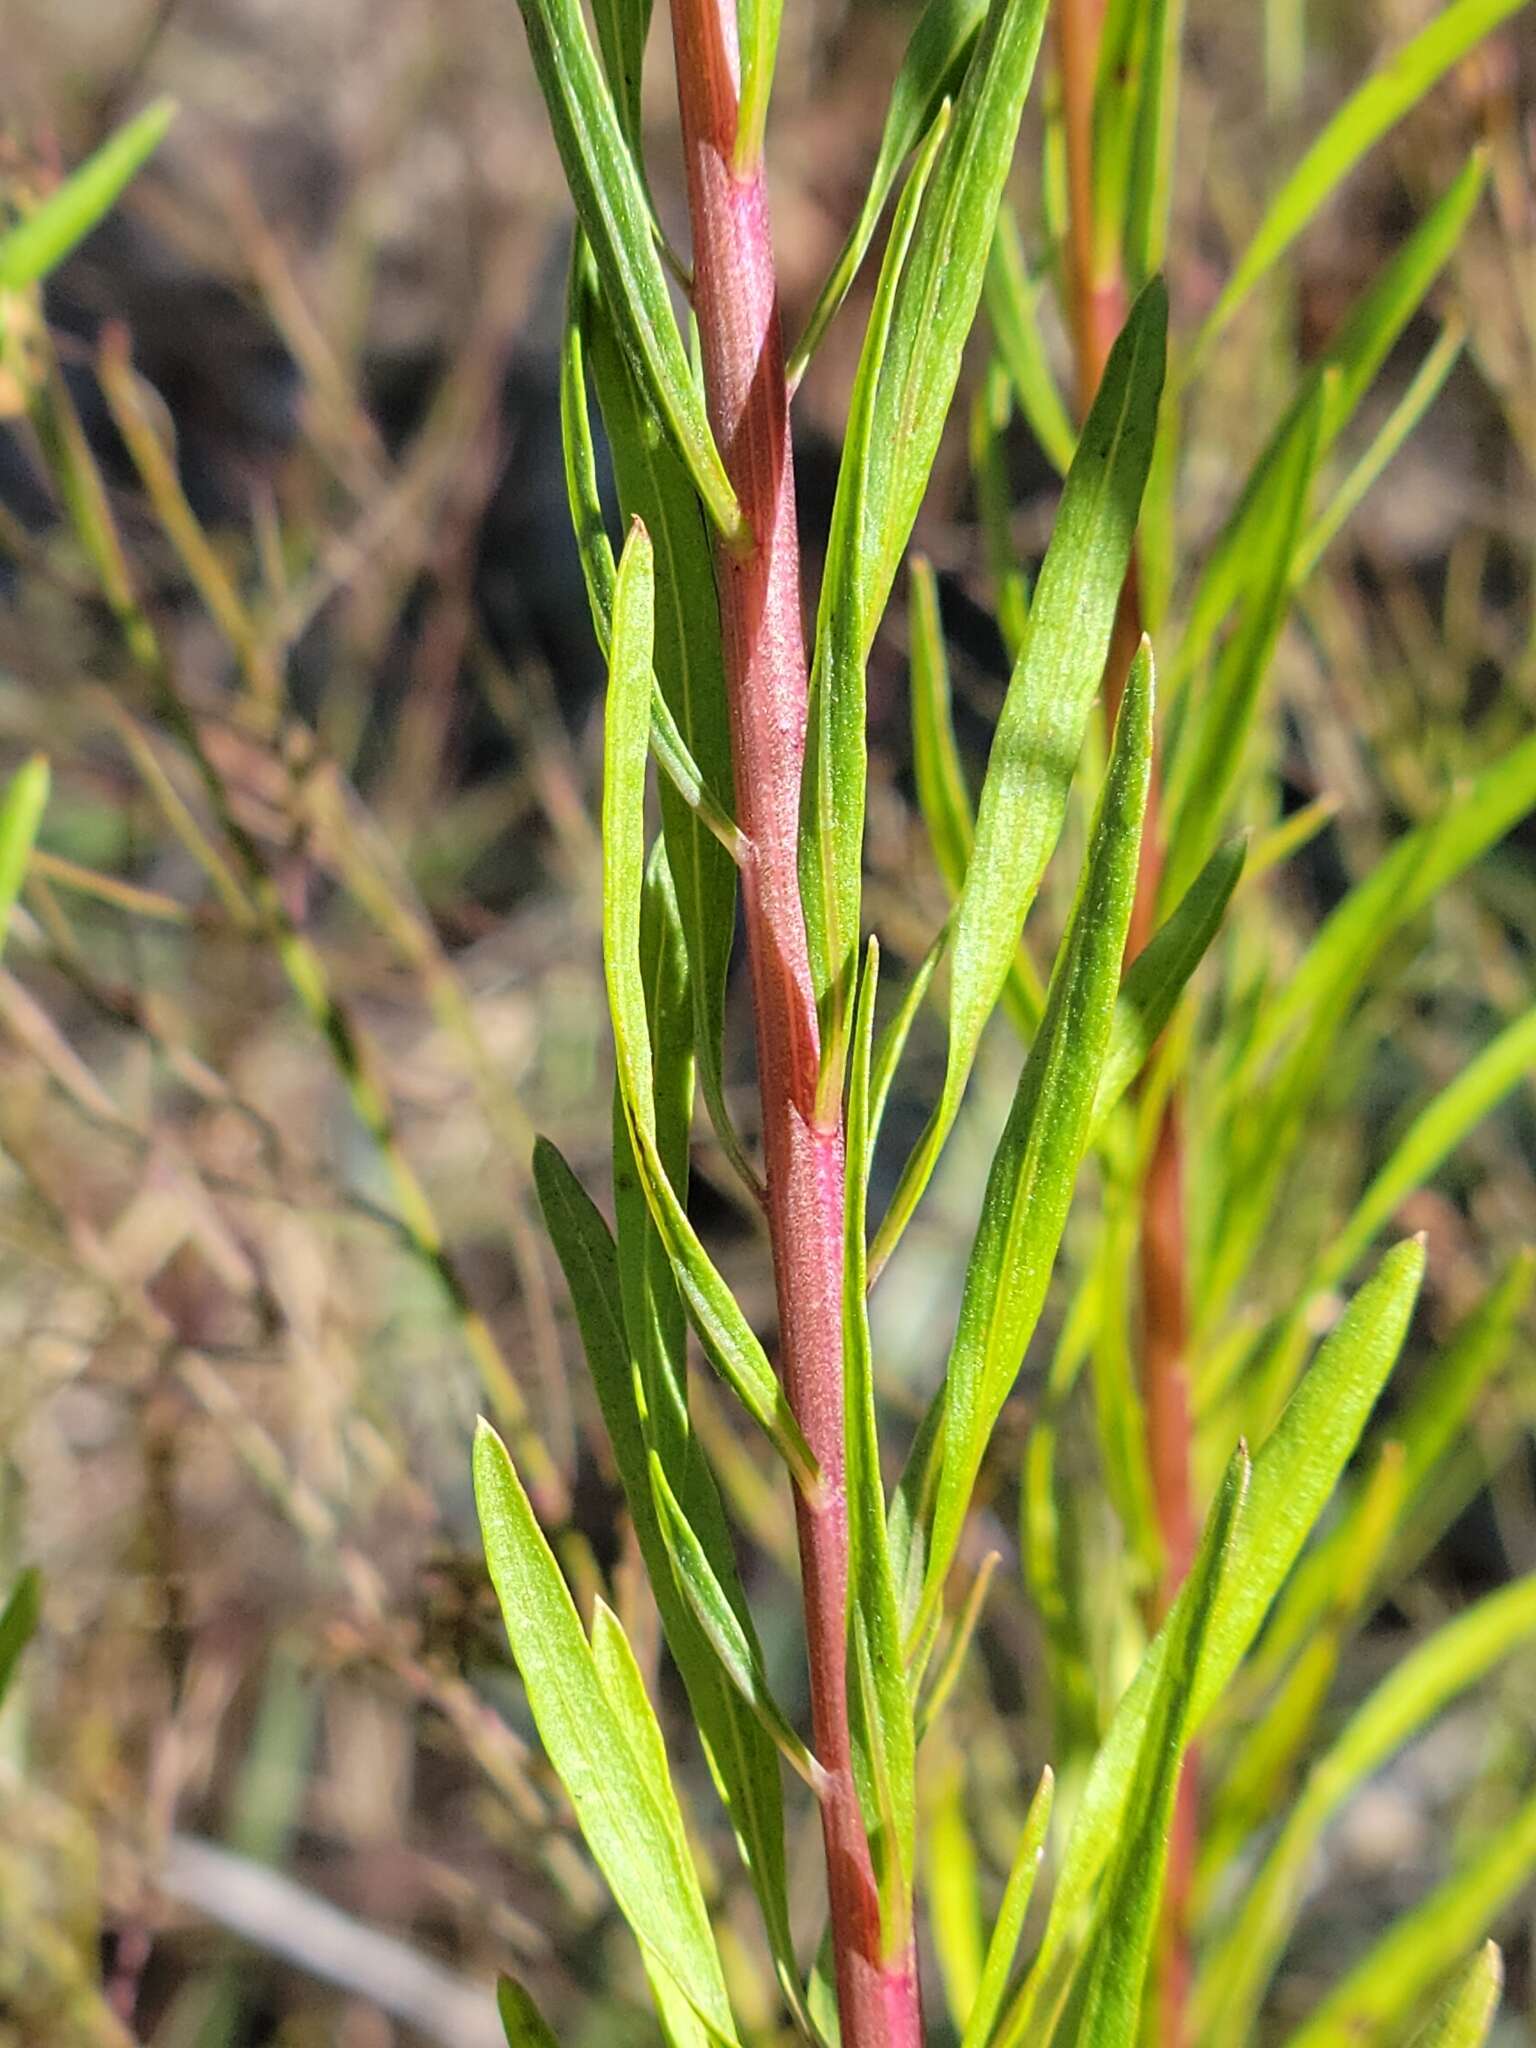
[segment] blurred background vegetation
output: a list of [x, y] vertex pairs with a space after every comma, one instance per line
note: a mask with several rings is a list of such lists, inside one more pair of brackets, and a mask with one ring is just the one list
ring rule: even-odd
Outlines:
[[[547, 1127], [594, 1180], [609, 1139], [609, 1056], [597, 940], [596, 653], [564, 508], [555, 381], [569, 205], [508, 0], [4, 0], [0, 203], [44, 187], [152, 93], [174, 93], [183, 111], [150, 171], [50, 285], [46, 312], [184, 719], [125, 651], [17, 413], [27, 354], [13, 324], [0, 378], [0, 769], [44, 749], [55, 788], [0, 985], [0, 1579], [41, 1566], [44, 1621], [0, 1730], [0, 2042], [19, 2048], [134, 2041], [172, 2048], [495, 2042], [490, 1976], [513, 1967], [570, 2043], [650, 2039], [632, 1957], [529, 1733], [479, 1558], [467, 1480], [470, 1423], [512, 1375], [557, 1461], [637, 1645], [656, 1638], [527, 1180], [531, 1132]], [[1333, 807], [1301, 857], [1264, 877], [1273, 945], [1292, 958], [1327, 908], [1464, 768], [1526, 735], [1536, 704], [1536, 129], [1536, 32], [1527, 13], [1483, 48], [1373, 155], [1222, 344], [1192, 416], [1181, 516], [1192, 542], [1213, 531], [1303, 365], [1481, 137], [1490, 197], [1368, 404], [1379, 425], [1446, 320], [1467, 336], [1443, 394], [1308, 588], [1276, 661], [1287, 804]], [[1428, 0], [1362, 0], [1347, 8], [1192, 0], [1171, 286], [1176, 324], [1196, 327], [1282, 170], [1371, 62], [1429, 14]], [[1344, 1201], [1421, 1103], [1532, 993], [1536, 833], [1525, 828], [1449, 895], [1309, 1143], [1309, 1202]], [[1445, 1864], [1444, 1816], [1536, 1743], [1536, 1666], [1527, 1659], [1417, 1742], [1332, 1830], [1272, 2011], [1278, 2028]], [[904, 0], [818, 0], [787, 9], [770, 150], [787, 327], [797, 329], [860, 200], [911, 13]], [[1445, 1533], [1346, 1652], [1336, 1711], [1361, 1694], [1411, 1628], [1536, 1561], [1529, 1327], [1442, 1472]], [[1051, 1746], [1036, 1631], [1019, 1579], [1014, 1494], [998, 1489], [977, 1540], [1004, 1553], [985, 1623], [926, 1772], [935, 1835], [956, 1800], [1005, 1868], [1020, 1800]], [[1421, 1350], [1446, 1336], [1536, 1229], [1536, 1113], [1519, 1089], [1396, 1220], [1430, 1232]], [[944, 1354], [978, 1182], [1013, 1078], [1001, 1043], [875, 1313], [886, 1396], [915, 1410]], [[920, 958], [946, 906], [911, 800], [904, 630], [895, 607], [872, 662], [871, 911], [892, 950]], [[938, 568], [965, 745], [980, 759], [1007, 672], [959, 405], [917, 536]], [[784, 1700], [798, 1688], [789, 1521], [757, 1455], [701, 1384], [698, 1418], [758, 1548], [746, 1567]], [[813, 562], [824, 533], [868, 281], [817, 357], [798, 401], [801, 516]], [[702, 1133], [694, 1202], [746, 1303], [772, 1318], [766, 1259]], [[757, 1938], [697, 1755], [685, 1749], [727, 1949], [749, 1983]], [[1017, 424], [1007, 442], [1020, 556], [1038, 558], [1054, 505], [1053, 471]], [[664, 219], [685, 229], [664, 36], [648, 84], [650, 171]], [[1529, 2038], [1531, 1898], [1506, 1928], [1509, 2041]], [[1317, 1215], [1264, 1250], [1265, 1307], [1287, 1302]], [[176, 465], [149, 491], [121, 430], [132, 421], [174, 443]], [[818, 1843], [792, 1835], [792, 1889], [815, 1936]], [[1041, 95], [1027, 114], [1016, 197], [1032, 220]], [[1001, 1442], [1016, 1455], [1029, 1419], [1028, 1375]], [[926, 1098], [891, 1105], [898, 1159]]]

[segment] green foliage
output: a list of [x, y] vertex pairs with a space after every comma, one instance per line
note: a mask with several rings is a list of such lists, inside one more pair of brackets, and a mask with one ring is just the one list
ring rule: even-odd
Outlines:
[[111, 210], [116, 200], [164, 139], [178, 112], [173, 101], [161, 98], [119, 129], [52, 193], [0, 236], [0, 291], [20, 291], [47, 277]]
[[[1185, 21], [1179, 0], [1104, 8], [1085, 155], [1049, 109], [1042, 221], [1004, 199], [1047, 11], [1040, 0], [929, 0], [900, 67], [868, 191], [787, 367], [791, 391], [846, 297], [899, 185], [851, 392], [810, 665], [770, 707], [743, 697], [744, 642], [772, 631], [752, 550], [665, 287], [640, 156], [637, 74], [649, 10], [597, 10], [605, 82], [570, 0], [523, 0], [579, 222], [560, 392], [569, 497], [608, 682], [603, 738], [603, 957], [616, 1060], [612, 1229], [550, 1145], [534, 1166], [661, 1628], [760, 1905], [783, 2008], [806, 2039], [909, 2048], [911, 2014], [883, 2036], [847, 2009], [849, 1953], [899, 2001], [924, 1915], [962, 2048], [1133, 2048], [1157, 2024], [1177, 1791], [1196, 1743], [1226, 1767], [1175, 1905], [1193, 1976], [1186, 2031], [1195, 2048], [1249, 2039], [1296, 1925], [1305, 1870], [1327, 1823], [1450, 1702], [1489, 1680], [1536, 1629], [1526, 1580], [1423, 1630], [1340, 1731], [1332, 1691], [1355, 1633], [1455, 1510], [1470, 1419], [1503, 1395], [1535, 1267], [1520, 1254], [1379, 1424], [1371, 1417], [1406, 1343], [1426, 1260], [1420, 1241], [1372, 1248], [1536, 1065], [1536, 1016], [1505, 982], [1497, 1026], [1371, 1159], [1322, 1170], [1317, 1132], [1378, 1051], [1380, 999], [1443, 900], [1536, 803], [1536, 739], [1467, 751], [1290, 959], [1277, 876], [1330, 819], [1329, 801], [1281, 816], [1271, 675], [1336, 537], [1435, 400], [1464, 341], [1453, 316], [1397, 402], [1362, 428], [1379, 374], [1459, 248], [1488, 176], [1480, 155], [1450, 181], [1239, 458], [1211, 539], [1184, 560], [1182, 424], [1219, 336], [1373, 144], [1501, 20], [1514, 0], [1455, 0], [1351, 97], [1281, 184], [1193, 344], [1170, 352], [1164, 281]], [[589, 1644], [504, 1452], [483, 1438], [475, 1460], [489, 1555], [535, 1722], [643, 1954], [666, 2038], [732, 2038], [733, 2021], [648, 1694], [618, 1621], [598, 1600]], [[876, 1012], [898, 943], [866, 932], [867, 671], [984, 301], [992, 346], [969, 417], [971, 468], [1011, 674], [973, 805], [932, 567], [907, 562], [915, 796], [944, 895], [882, 1024]], [[994, 1560], [950, 1603], [978, 1491], [1008, 1494], [1020, 1474], [1009, 1399], [1029, 1394], [1020, 1501], [1025, 1580], [1039, 1607], [1059, 1754], [989, 1872], [998, 1829], [976, 1827], [954, 1721]], [[974, 1219], [948, 1357], [890, 1496], [878, 1318], [868, 1304], [958, 1127], [1000, 1010], [1024, 1054]], [[1482, 2040], [1498, 1990], [1492, 1951], [1464, 1960], [1536, 1864], [1523, 1787], [1504, 1821], [1316, 2007], [1297, 2044], [1397, 2039], [1442, 1995], [1425, 2042]], [[737, 1523], [762, 1474], [694, 1427], [688, 1332], [770, 1443], [801, 1542], [814, 1744], [755, 1624]], [[696, 1085], [749, 1193], [765, 1197], [783, 1325], [808, 1287], [837, 1320], [818, 1357], [779, 1370], [705, 1242], [688, 1194]], [[1153, 1174], [1173, 1131], [1191, 1191], [1173, 1203], [1190, 1311], [1176, 1361], [1188, 1516], [1181, 1554], [1145, 1272], [1161, 1227]], [[790, 732], [765, 751], [779, 815], [799, 817], [793, 885], [732, 822], [733, 739], [781, 710], [806, 686], [804, 774]], [[790, 1930], [781, 1759], [819, 1800], [833, 1875], [831, 1928], [809, 1971]], [[760, 1179], [726, 1102], [725, 985], [738, 903], [750, 957], [769, 1174]], [[926, 1009], [946, 1027], [942, 1080], [871, 1239], [881, 1125]], [[1034, 589], [1014, 546], [1004, 440], [1016, 408], [1065, 481]], [[780, 15], [770, 0], [737, 0], [741, 93], [725, 162], [748, 189], [759, 165]], [[1082, 289], [1129, 308], [1080, 431], [1051, 363], [1054, 323], [1085, 343]], [[616, 568], [598, 502], [590, 396], [610, 442], [628, 537]], [[1270, 11], [1272, 84], [1293, 78], [1289, 12]], [[508, 2040], [543, 2038], [533, 2009], [503, 1989]], [[659, 765], [660, 837], [646, 823], [650, 754]], [[1025, 1942], [1037, 1876], [1046, 1894], [1038, 1942]], [[615, 1765], [593, 1786], [594, 1742], [613, 1743]]]

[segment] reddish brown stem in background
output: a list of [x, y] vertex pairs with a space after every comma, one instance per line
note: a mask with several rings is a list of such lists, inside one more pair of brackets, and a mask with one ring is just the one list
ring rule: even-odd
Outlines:
[[[1187, 1294], [1181, 1113], [1176, 1089], [1163, 1108], [1143, 1184], [1140, 1238], [1141, 1379], [1154, 1501], [1164, 1553], [1163, 1575], [1154, 1597], [1151, 1620], [1158, 1623], [1172, 1604], [1192, 1562], [1196, 1529], [1191, 1473]], [[1058, 0], [1055, 14], [1068, 178], [1069, 222], [1067, 269], [1080, 417], [1087, 413], [1128, 306], [1118, 255], [1106, 271], [1097, 265], [1094, 229], [1093, 108], [1104, 0]], [[1199, 1770], [1197, 1753], [1189, 1751], [1181, 1777], [1168, 1863], [1157, 1991], [1161, 2048], [1182, 2048], [1189, 1973], [1186, 1918], [1198, 1833]], [[1162, 863], [1160, 777], [1155, 759], [1127, 955], [1134, 958], [1151, 936]], [[1134, 557], [1119, 604], [1105, 680], [1106, 713], [1113, 720], [1143, 625]]]
[[838, 2005], [846, 2048], [919, 2048], [921, 2026], [914, 1953], [883, 1960], [876, 1881], [852, 1775], [846, 1679], [847, 1517], [845, 1496], [842, 1333], [843, 1145], [841, 1129], [815, 1120], [820, 1049], [797, 870], [799, 802], [807, 716], [807, 679], [783, 347], [763, 167], [733, 171], [737, 116], [734, 7], [729, 0], [671, 0], [693, 239], [694, 301], [712, 426], [754, 539], [745, 551], [716, 550], [738, 817], [751, 849], [743, 869], [743, 899], [756, 1025], [770, 1234], [780, 1323], [781, 1368], [790, 1403], [825, 1477], [820, 1500], [796, 1499], [815, 1751], [829, 1779], [821, 1806]]

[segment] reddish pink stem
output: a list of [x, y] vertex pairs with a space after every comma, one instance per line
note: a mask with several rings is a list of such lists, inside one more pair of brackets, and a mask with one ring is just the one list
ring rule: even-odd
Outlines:
[[734, 7], [726, 0], [671, 0], [693, 236], [694, 298], [712, 426], [753, 537], [743, 551], [716, 550], [738, 820], [751, 845], [742, 878], [763, 1116], [768, 1216], [779, 1312], [782, 1371], [789, 1400], [825, 1478], [821, 1499], [796, 1501], [815, 1751], [829, 1778], [821, 1806], [838, 2001], [845, 2048], [919, 2048], [921, 2024], [913, 1954], [884, 1961], [874, 1869], [853, 1782], [846, 1685], [847, 1520], [844, 1475], [842, 1319], [843, 1145], [841, 1129], [817, 1123], [818, 1034], [797, 870], [799, 803], [807, 717], [807, 680], [784, 357], [762, 163], [738, 173], [733, 167], [737, 119]]

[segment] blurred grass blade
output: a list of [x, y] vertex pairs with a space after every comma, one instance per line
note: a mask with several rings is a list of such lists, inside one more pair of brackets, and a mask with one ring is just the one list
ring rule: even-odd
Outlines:
[[[607, 1225], [557, 1150], [542, 1138], [534, 1148], [534, 1175], [540, 1203], [576, 1308], [583, 1344], [632, 1523], [671, 1652], [728, 1810], [761, 1907], [781, 1987], [803, 2030], [808, 2032], [789, 1922], [780, 1777], [776, 1750], [755, 1716], [726, 1678], [674, 1579], [650, 1481], [649, 1454], [624, 1319], [617, 1256]], [[685, 1464], [688, 1513], [723, 1562], [728, 1546], [724, 1520], [707, 1464], [694, 1445]], [[727, 1578], [727, 1593], [746, 1627], [750, 1619], [741, 1588]]]
[[[1313, 1853], [1330, 1819], [1352, 1794], [1455, 1699], [1536, 1635], [1536, 1574], [1489, 1595], [1445, 1625], [1401, 1659], [1362, 1704], [1327, 1752], [1315, 1763], [1276, 1840], [1247, 1891], [1228, 1932], [1209, 1954], [1194, 1991], [1191, 2011], [1195, 2028], [1232, 2027], [1240, 2039], [1246, 2035], [1291, 1931]], [[1462, 1928], [1427, 1980], [1432, 1983], [1485, 1927], [1477, 1924]], [[1536, 1818], [1533, 1814], [1525, 1857], [1536, 1860]], [[1328, 2040], [1360, 2038], [1348, 2029]]]
[[855, 378], [834, 504], [818, 612], [801, 795], [799, 873], [813, 983], [820, 1012], [824, 1106], [840, 1097], [859, 936], [867, 754], [865, 667], [876, 622], [863, 611], [862, 543], [874, 466], [872, 442], [879, 376], [886, 352], [896, 294], [925, 191], [950, 120], [949, 103], [944, 101], [913, 166], [896, 210]]
[[8, 939], [11, 916], [26, 877], [50, 791], [50, 770], [47, 758], [35, 754], [14, 773], [0, 802], [0, 954]]
[[1133, 291], [1164, 266], [1171, 206], [1182, 66], [1185, 0], [1159, 0], [1153, 12], [1156, 31], [1146, 42], [1128, 193], [1128, 210], [1123, 239], [1124, 269]]
[[908, 1222], [954, 1121], [980, 1038], [1010, 973], [1025, 918], [1061, 830], [1087, 715], [1100, 683], [1151, 454], [1165, 355], [1168, 300], [1160, 280], [1153, 280], [1139, 298], [1113, 349], [1069, 474], [991, 752], [954, 930], [947, 1067], [940, 1099], [907, 1166], [876, 1238], [871, 1263], [877, 1273]]
[[530, 50], [579, 222], [594, 257], [601, 286], [631, 368], [655, 410], [719, 533], [733, 547], [747, 543], [745, 522], [715, 443], [672, 309], [643, 184], [591, 43], [578, 0], [519, 0]]
[[121, 127], [47, 197], [8, 230], [0, 233], [0, 291], [19, 291], [47, 276], [98, 224], [167, 134], [177, 112], [175, 101], [162, 97]]
[[761, 157], [781, 23], [782, 0], [736, 0], [740, 85], [735, 160], [737, 174], [745, 174]]
[[1010, 667], [1022, 648], [1030, 598], [1030, 581], [1018, 558], [1012, 527], [1013, 499], [1006, 437], [1015, 412], [1012, 386], [1003, 362], [994, 356], [972, 395], [968, 444], [977, 522], [981, 530], [998, 627]]
[[1426, 2026], [1414, 2036], [1409, 2048], [1480, 2048], [1488, 2039], [1499, 2004], [1504, 1974], [1501, 1954], [1496, 1944], [1490, 1940], [1458, 1971]]
[[40, 1616], [41, 1576], [34, 1566], [20, 1573], [0, 1613], [0, 1703], [4, 1700], [13, 1677], [18, 1660], [35, 1633]]
[[1235, 505], [1206, 554], [1178, 654], [1178, 675], [1188, 674], [1204, 659], [1222, 622], [1251, 577], [1272, 474], [1283, 461], [1320, 384], [1332, 373], [1338, 378], [1335, 398], [1323, 421], [1319, 453], [1323, 457], [1351, 421], [1384, 361], [1459, 243], [1486, 181], [1487, 167], [1482, 156], [1474, 154], [1383, 269], [1306, 375], [1252, 468]]
[[572, 1600], [503, 1444], [484, 1422], [476, 1435], [474, 1459], [476, 1497], [489, 1568], [540, 1739], [572, 1802], [584, 1837], [632, 1931], [716, 2036], [731, 2043], [736, 2036], [713, 1937], [692, 1859], [679, 1853], [682, 1830], [669, 1778], [657, 1782], [637, 1755], [599, 1674]]
[[503, 1975], [498, 1979], [497, 1994], [498, 2009], [509, 2048], [560, 2048], [557, 2039], [544, 2020], [528, 1993], [511, 1977]]
[[1014, 1962], [1044, 1851], [1054, 1800], [1054, 1776], [1047, 1766], [1031, 1801], [987, 1948], [976, 1995], [962, 2037], [961, 2048], [988, 2048]]
[[1136, 882], [1141, 829], [1150, 774], [1153, 710], [1151, 650], [1144, 640], [1127, 679], [1112, 752], [1078, 892], [1054, 967], [1044, 1017], [1027, 1059], [989, 1175], [943, 1388], [944, 1414], [942, 1452], [918, 1633], [940, 1597], [991, 1431], [1017, 1375], [1041, 1308], [1086, 1142], [1100, 1068], [1108, 1040]]
[[1247, 1448], [1240, 1446], [1229, 1466], [1207, 1522], [1200, 1549], [1170, 1622], [1166, 1647], [1148, 1705], [1141, 1742], [1130, 1773], [1129, 1796], [1114, 1858], [1107, 1874], [1064, 2035], [1073, 2048], [1135, 2048], [1146, 1981], [1154, 1947], [1180, 1770], [1190, 1734], [1195, 1686], [1205, 1639], [1232, 1562], [1233, 1536], [1251, 1475]]
[[654, 573], [652, 547], [643, 525], [636, 521], [625, 546], [616, 581], [609, 685], [605, 719], [603, 806], [603, 952], [620, 1090], [635, 1160], [653, 1219], [670, 1258], [685, 1307], [711, 1361], [788, 1463], [803, 1488], [818, 1484], [817, 1467], [764, 1351], [702, 1245], [661, 1161], [656, 1139], [652, 1066], [639, 938], [645, 859], [644, 805], [653, 646]]
[[928, 1919], [948, 2016], [957, 2033], [975, 2003], [984, 1962], [984, 1949], [976, 1842], [965, 1808], [965, 1754], [945, 1743], [941, 1755], [924, 1767], [923, 1841]]
[[590, 369], [609, 439], [623, 516], [643, 519], [655, 550], [656, 594], [652, 744], [666, 777], [661, 790], [662, 824], [688, 952], [700, 1080], [707, 1108], [723, 1148], [748, 1188], [759, 1188], [729, 1113], [723, 1079], [723, 1008], [735, 925], [736, 861], [742, 838], [724, 806], [732, 772], [718, 605], [709, 537], [689, 479], [634, 384], [599, 296], [589, 259], [575, 252], [561, 384], [568, 488], [599, 641], [607, 655], [614, 571], [598, 495], [583, 365]]
[[[1208, 1626], [1190, 1716], [1192, 1736], [1239, 1667], [1359, 1441], [1362, 1429], [1400, 1351], [1425, 1266], [1422, 1243], [1410, 1241], [1395, 1247], [1346, 1308], [1275, 1427], [1254, 1458], [1252, 1478], [1216, 1609]], [[1063, 1994], [1082, 1912], [1119, 1836], [1130, 1795], [1130, 1778], [1172, 1626], [1170, 1614], [1122, 1698], [1083, 1788], [1053, 1895], [1051, 1914], [1035, 1963], [999, 2034], [999, 2043], [1017, 2044], [1054, 2015]]]
[[1296, 555], [1292, 573], [1294, 585], [1302, 585], [1434, 403], [1461, 354], [1466, 340], [1466, 326], [1457, 318], [1449, 319], [1401, 396], [1361, 456], [1310, 527]]
[[[1482, 1850], [1394, 1925], [1371, 1952], [1288, 2041], [1285, 2048], [1352, 2048], [1356, 2042], [1393, 2039], [1418, 2013], [1452, 1958], [1473, 1941], [1525, 1890], [1536, 1867], [1536, 1800], [1534, 1796], [1491, 1833]], [[1478, 1989], [1467, 1988], [1459, 2011], [1453, 2006], [1445, 2022], [1450, 2031], [1426, 2036], [1430, 2042], [1479, 2042], [1487, 2038], [1500, 1987], [1500, 1971], [1486, 1966]]]
[[1237, 621], [1203, 686], [1192, 680], [1185, 699], [1176, 750], [1169, 767], [1166, 801], [1169, 844], [1159, 894], [1165, 903], [1180, 896], [1210, 853], [1244, 761], [1262, 683], [1290, 606], [1293, 565], [1301, 542], [1311, 487], [1322, 452], [1325, 426], [1336, 388], [1336, 374], [1318, 380], [1266, 479], [1266, 487], [1255, 506], [1252, 565]]
[[1040, 290], [1029, 274], [1017, 218], [1011, 206], [1004, 202], [998, 211], [984, 285], [986, 313], [1021, 411], [1040, 448], [1061, 475], [1066, 475], [1076, 449], [1077, 435], [1049, 361], [1038, 313]]
[[1090, 1132], [1095, 1137], [1150, 1056], [1187, 984], [1212, 943], [1244, 868], [1247, 841], [1236, 837], [1215, 850], [1174, 911], [1127, 968], [1116, 1000], [1108, 1045], [1098, 1081]]
[[1276, 194], [1192, 347], [1189, 368], [1197, 367], [1246, 297], [1347, 177], [1364, 154], [1468, 52], [1523, 5], [1523, 0], [1452, 0], [1414, 38], [1377, 69], [1334, 115]]
[[793, 390], [838, 310], [867, 251], [903, 162], [932, 124], [944, 99], [955, 94], [964, 76], [974, 41], [987, 11], [986, 0], [928, 0], [911, 36], [889, 99], [881, 140], [859, 215], [822, 288], [804, 330], [788, 361], [788, 381]]
[[900, 283], [878, 381], [870, 439], [871, 469], [858, 545], [864, 580], [860, 613], [870, 633], [882, 613], [939, 445], [983, 282], [994, 224], [1040, 42], [1046, 9], [1045, 0], [992, 0], [959, 92]]
[[[900, 1617], [888, 1543], [886, 1504], [881, 1473], [866, 1282], [866, 1200], [870, 1143], [872, 1037], [879, 964], [878, 943], [870, 937], [854, 1022], [845, 1132], [846, 1171], [843, 1303], [845, 1456], [849, 1552], [849, 1626], [852, 1651], [850, 1716], [854, 1738], [856, 1776], [882, 1897], [897, 1901], [909, 1920], [915, 1849], [915, 1748], [913, 1714], [903, 1654]], [[893, 1927], [889, 1910], [882, 1926], [888, 1950], [905, 1943], [908, 1926]]]

